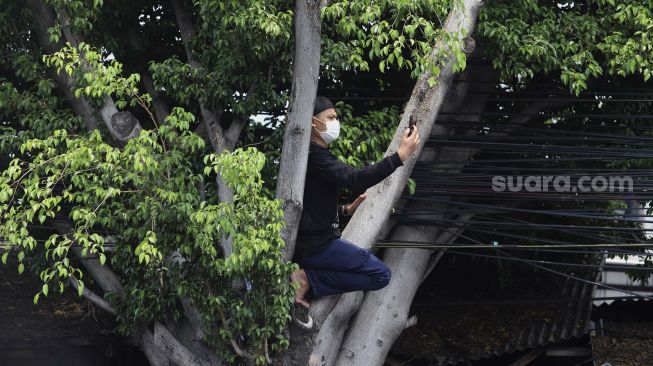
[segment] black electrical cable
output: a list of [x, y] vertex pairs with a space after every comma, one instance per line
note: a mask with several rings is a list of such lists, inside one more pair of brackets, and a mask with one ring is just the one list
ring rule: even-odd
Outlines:
[[[500, 305], [523, 304], [534, 304], [557, 303], [579, 302], [592, 301], [619, 300], [632, 300], [633, 298], [637, 299], [637, 296], [612, 296], [608, 297], [583, 297], [575, 298], [571, 297], [567, 298], [558, 298], [511, 300], [492, 300], [488, 299], [482, 300], [458, 301], [438, 302], [430, 302], [426, 303], [414, 302], [410, 306], [417, 307], [441, 307], [456, 306], [479, 305]], [[646, 297], [640, 301], [649, 301]]]
[[[497, 259], [528, 263], [533, 263], [558, 266], [580, 268], [591, 268], [598, 269], [605, 268], [605, 265], [600, 265], [577, 263], [557, 262], [553, 261], [518, 258], [509, 258], [501, 256], [473, 253], [468, 253], [455, 250], [447, 250], [446, 253], [450, 254], [475, 257]], [[627, 271], [636, 271], [653, 272], [653, 267], [634, 267], [626, 266], [610, 265], [609, 268], [614, 269], [619, 269]], [[601, 254], [600, 252], [595, 254]]]

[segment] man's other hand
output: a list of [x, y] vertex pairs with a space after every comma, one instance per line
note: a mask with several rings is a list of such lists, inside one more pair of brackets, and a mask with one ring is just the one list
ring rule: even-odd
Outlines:
[[353, 215], [357, 208], [363, 201], [367, 197], [365, 193], [362, 194], [354, 200], [355, 201], [350, 204], [345, 206], [344, 211], [345, 215], [349, 216]]
[[416, 127], [412, 134], [408, 136], [410, 129], [406, 128], [402, 137], [399, 147], [397, 151], [402, 162], [408, 158], [416, 151], [420, 141], [421, 141]]

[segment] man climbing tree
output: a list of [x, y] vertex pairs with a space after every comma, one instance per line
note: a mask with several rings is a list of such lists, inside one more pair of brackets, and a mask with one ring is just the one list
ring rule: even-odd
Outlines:
[[[420, 120], [419, 135], [448, 135], [451, 129], [434, 123], [455, 74], [464, 69], [472, 35], [479, 37], [502, 80], [554, 78], [577, 94], [598, 76], [651, 78], [651, 0], [579, 1], [564, 5], [526, 0], [486, 2], [478, 34], [473, 35], [481, 0], [350, 1], [170, 0], [162, 1], [0, 0], [0, 162], [0, 235], [3, 239], [2, 258], [18, 270], [40, 273], [44, 289], [35, 294], [35, 302], [69, 286], [117, 319], [120, 333], [136, 341], [153, 365], [261, 364], [306, 364], [310, 357], [328, 365], [382, 365], [397, 336], [416, 321], [408, 314], [419, 284], [434, 265], [429, 249], [395, 248], [385, 251], [384, 264], [396, 274], [383, 290], [315, 298], [310, 307], [315, 324], [311, 332], [285, 333], [289, 310], [299, 296], [286, 279], [298, 268], [286, 262], [295, 256], [306, 273], [304, 291], [321, 292], [311, 281], [311, 272], [329, 271], [308, 266], [307, 260], [338, 238], [330, 225], [336, 216], [338, 180], [328, 187], [335, 193], [314, 196], [331, 200], [323, 211], [312, 202], [310, 192], [326, 182], [307, 159], [349, 156], [362, 163], [380, 160], [378, 152], [387, 147], [385, 160], [377, 164], [392, 172], [411, 116]], [[391, 240], [434, 243], [456, 226], [418, 230], [389, 221], [417, 159], [410, 158], [383, 182], [340, 213], [355, 213], [342, 237], [365, 250], [392, 229]], [[340, 89], [343, 96], [371, 88], [375, 94], [352, 108], [351, 116], [368, 136], [355, 136], [357, 157], [328, 145], [337, 124], [327, 107], [310, 121], [319, 79], [321, 89]], [[326, 237], [307, 254], [301, 237], [295, 254], [294, 231], [305, 237], [302, 212], [323, 214]], [[376, 96], [383, 90], [402, 90], [402, 115]], [[455, 148], [430, 151], [430, 160], [460, 161]], [[540, 114], [543, 103], [534, 103], [524, 114]], [[464, 87], [455, 89], [454, 100], [464, 101]], [[242, 289], [243, 277], [252, 281], [252, 291]], [[371, 179], [354, 190], [363, 190], [374, 183]], [[269, 116], [263, 124], [250, 116]], [[339, 258], [326, 261], [329, 266], [341, 263]]]
[[390, 270], [371, 252], [340, 238], [341, 234], [338, 230], [339, 216], [351, 216], [358, 206], [367, 196], [363, 193], [350, 205], [338, 205], [338, 198], [341, 186], [356, 192], [363, 191], [380, 182], [395, 171], [416, 150], [420, 140], [418, 132], [411, 133], [412, 128], [405, 131], [398, 150], [375, 164], [359, 169], [350, 166], [337, 159], [328, 149], [328, 145], [337, 139], [340, 129], [337, 113], [332, 102], [324, 96], [317, 96], [315, 103], [312, 120], [311, 138], [304, 196], [304, 209], [301, 217], [294, 259], [303, 268], [292, 273], [291, 280], [300, 284], [295, 299], [296, 318], [307, 328], [312, 324], [306, 310], [310, 305], [306, 296], [317, 297], [361, 290], [371, 291], [380, 289], [386, 286], [390, 279]]

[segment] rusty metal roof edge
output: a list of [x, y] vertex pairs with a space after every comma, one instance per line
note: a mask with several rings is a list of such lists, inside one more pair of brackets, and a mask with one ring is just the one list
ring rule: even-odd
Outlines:
[[[504, 346], [499, 346], [490, 352], [465, 358], [458, 355], [450, 355], [437, 358], [440, 366], [454, 365], [463, 362], [475, 361], [527, 350], [558, 343], [559, 341], [579, 338], [589, 333], [589, 323], [593, 304], [591, 300], [585, 301], [569, 301], [559, 329], [555, 323], [550, 324], [546, 322], [531, 326], [528, 331], [522, 330], [515, 340], [508, 340]], [[586, 281], [576, 281], [565, 288], [562, 292], [569, 292], [569, 299], [593, 297], [602, 267], [605, 263], [606, 254], [598, 253], [589, 261], [601, 263], [597, 270], [586, 272], [582, 279]], [[559, 330], [559, 334], [554, 334]]]

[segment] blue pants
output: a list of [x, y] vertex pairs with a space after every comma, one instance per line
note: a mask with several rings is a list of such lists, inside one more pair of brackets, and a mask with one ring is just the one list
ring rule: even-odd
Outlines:
[[392, 273], [386, 265], [368, 250], [356, 246], [351, 243], [341, 239], [335, 239], [329, 243], [327, 247], [319, 253], [303, 259], [299, 262], [300, 267], [306, 271], [313, 297], [318, 297], [356, 291], [372, 291], [381, 289], [389, 283]]

